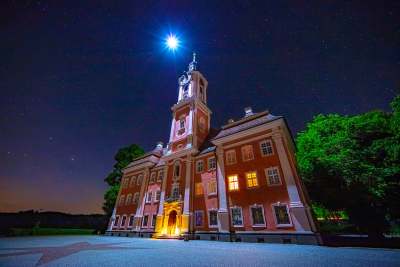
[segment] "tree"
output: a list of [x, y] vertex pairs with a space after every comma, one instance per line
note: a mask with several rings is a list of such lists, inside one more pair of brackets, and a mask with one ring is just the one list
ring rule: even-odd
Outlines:
[[329, 209], [344, 209], [349, 215], [350, 220], [362, 231], [368, 232], [371, 237], [377, 237], [388, 228], [388, 222], [399, 218], [400, 188], [400, 136], [399, 132], [400, 112], [400, 97], [396, 97], [391, 104], [393, 112], [387, 113], [380, 111], [373, 111], [353, 116], [343, 116], [335, 114], [327, 115], [318, 115], [307, 125], [306, 130], [297, 135], [297, 159], [300, 172], [309, 191], [310, 196], [313, 201], [322, 205]]
[[122, 169], [124, 168], [136, 158], [144, 154], [144, 150], [136, 144], [132, 144], [132, 145], [119, 149], [114, 158], [117, 162], [114, 164], [112, 172], [104, 179], [108, 184], [110, 186], [104, 195], [104, 200], [103, 209], [107, 215], [111, 215], [117, 198], [120, 184], [120, 181], [122, 177]]

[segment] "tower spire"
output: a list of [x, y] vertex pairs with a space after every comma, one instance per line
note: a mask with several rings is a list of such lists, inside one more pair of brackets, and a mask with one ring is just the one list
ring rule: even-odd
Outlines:
[[192, 62], [190, 62], [188, 68], [188, 72], [191, 72], [197, 69], [196, 53], [194, 51], [193, 54]]

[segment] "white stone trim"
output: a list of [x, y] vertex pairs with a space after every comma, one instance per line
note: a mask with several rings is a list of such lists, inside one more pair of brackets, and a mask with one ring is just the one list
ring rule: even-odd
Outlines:
[[[271, 207], [274, 220], [276, 227], [279, 228], [291, 227], [293, 226], [290, 212], [289, 213], [289, 208], [288, 204], [284, 203], [276, 202], [278, 203], [275, 203], [271, 204]], [[289, 222], [291, 223], [287, 224], [278, 224], [275, 210], [274, 207], [276, 206], [285, 206], [287, 214], [288, 214]]]
[[[231, 206], [230, 209], [231, 223], [232, 227], [234, 227], [239, 228], [244, 227], [244, 222], [243, 211], [242, 207], [238, 206]], [[241, 213], [241, 218], [242, 224], [240, 225], [234, 225], [233, 222], [233, 214], [232, 209], [240, 209]]]

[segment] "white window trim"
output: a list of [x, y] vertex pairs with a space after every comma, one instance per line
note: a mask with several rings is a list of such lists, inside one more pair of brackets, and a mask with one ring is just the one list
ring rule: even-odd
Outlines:
[[[204, 172], [204, 161], [202, 158], [201, 160], [197, 160], [196, 163], [196, 173], [200, 173]], [[201, 163], [202, 163], [202, 169], [200, 172], [198, 169], [198, 164]]]
[[[178, 161], [176, 161], [173, 166], [174, 166], [173, 169], [173, 179], [175, 180], [179, 180], [180, 178], [182, 173], [180, 172], [182, 172], [181, 163]], [[179, 176], [176, 176], [176, 174], [175, 169], [177, 165], [179, 168]]]
[[157, 179], [157, 173], [156, 172], [152, 172], [150, 175], [150, 183], [155, 183]]
[[[153, 191], [148, 191], [146, 194], [146, 203], [152, 203], [153, 197]], [[150, 195], [150, 200], [149, 198]]]
[[[213, 196], [217, 195], [218, 191], [218, 189], [217, 180], [213, 178], [211, 179], [207, 182], [207, 195], [209, 196]], [[215, 184], [215, 188], [216, 188], [215, 192], [211, 192], [210, 194], [209, 189], [209, 184], [212, 180]], [[204, 190], [203, 191], [204, 193]]]
[[[266, 221], [264, 209], [264, 206], [260, 204], [254, 204], [250, 206], [249, 205], [249, 210], [250, 218], [252, 226], [253, 227], [266, 227]], [[264, 220], [264, 224], [254, 224], [253, 219], [252, 212], [252, 208], [258, 208], [256, 207], [261, 207]]]
[[[231, 206], [230, 208], [231, 214], [231, 218], [232, 226], [235, 227], [239, 227], [237, 228], [244, 227], [243, 211], [242, 207], [236, 206]], [[234, 225], [233, 222], [233, 214], [232, 210], [234, 209], [240, 209], [241, 211], [241, 218], [242, 224], [240, 225]]]
[[[153, 201], [154, 203], [158, 203], [159, 202], [161, 198], [161, 190], [156, 190], [154, 196], [154, 200]], [[160, 193], [160, 198], [158, 199], [157, 200], [157, 195], [159, 191]]]
[[[127, 222], [126, 218], [127, 218], [126, 214], [123, 214], [121, 218], [121, 221], [119, 229], [120, 228], [124, 228], [122, 229], [126, 228], [126, 222]], [[123, 223], [124, 221], [124, 224], [121, 223]], [[125, 221], [124, 220], [125, 217]]]
[[[194, 220], [195, 218], [194, 226], [196, 227], [200, 227], [198, 228], [204, 227], [204, 211], [202, 210], [195, 210], [195, 217]], [[196, 225], [196, 214], [198, 213], [202, 213], [202, 224], [200, 225]]]
[[[257, 171], [248, 171], [250, 172], [245, 172], [246, 188], [252, 190], [252, 189], [256, 189], [260, 187], [259, 176]], [[252, 173], [255, 172], [256, 174], [257, 186], [248, 187], [250, 186], [248, 186], [247, 175], [248, 173]]]
[[[151, 222], [148, 228], [155, 228], [156, 225], [157, 215], [158, 214], [155, 213], [151, 214]], [[154, 225], [153, 226], [153, 221], [155, 221]], [[154, 215], [156, 215], [155, 219], [154, 216]]]
[[[114, 221], [113, 222], [113, 226], [111, 227], [115, 228], [119, 228], [120, 222], [121, 224], [120, 217], [119, 215], [116, 215]], [[115, 223], [117, 220], [117, 224]], [[117, 219], [118, 217], [118, 221]]]
[[[242, 161], [244, 162], [254, 160], [254, 149], [252, 144], [246, 144], [248, 145], [244, 145], [241, 147], [242, 157]], [[247, 146], [251, 146], [252, 150], [252, 158], [250, 159], [244, 159], [244, 155], [245, 153], [243, 151], [245, 147], [249, 147]]]
[[[128, 218], [129, 218], [128, 221], [127, 228], [133, 228], [134, 224], [134, 214], [130, 214]], [[133, 217], [132, 225], [130, 227], [129, 222], [131, 217]]]
[[119, 199], [118, 204], [120, 206], [124, 206], [125, 204], [125, 195], [121, 195]]
[[[139, 192], [135, 192], [133, 195], [133, 197], [132, 204], [137, 205], [139, 201], [140, 196]], [[136, 194], [137, 197], [135, 197]]]
[[[146, 214], [143, 214], [142, 221], [141, 225], [142, 223], [142, 228], [149, 228], [149, 226], [150, 218], [149, 220], [150, 217], [148, 213], [144, 213]], [[148, 225], [144, 226], [144, 217], [147, 216], [148, 216], [147, 223], [147, 224]]]
[[[278, 166], [273, 166], [275, 167], [271, 167], [267, 168], [264, 170], [267, 182], [267, 185], [271, 187], [276, 186], [281, 186], [282, 184], [282, 177], [280, 172], [280, 168], [279, 170]], [[279, 183], [277, 184], [271, 184], [269, 179], [268, 170], [274, 170], [272, 169], [277, 169], [277, 171], [279, 178]]]
[[145, 175], [142, 174], [138, 175], [138, 177], [136, 183], [139, 187], [143, 181], [144, 177], [144, 176]]
[[[293, 227], [291, 226], [293, 226], [290, 211], [289, 213], [289, 209], [288, 204], [284, 203], [276, 202], [278, 203], [275, 203], [271, 204], [272, 212], [275, 224], [277, 228]], [[276, 206], [285, 206], [288, 215], [289, 221], [291, 223], [287, 224], [279, 224], [278, 225], [275, 211], [274, 207]]]
[[[260, 152], [262, 157], [266, 157], [274, 155], [274, 150], [272, 140], [266, 139], [263, 140], [259, 142]], [[262, 144], [266, 142], [269, 143], [271, 145], [272, 153], [267, 155], [264, 155], [263, 152], [262, 148]]]
[[[218, 216], [218, 210], [216, 209], [208, 209], [208, 227], [211, 228], [218, 228], [219, 221]], [[210, 225], [210, 212], [213, 211], [217, 212], [217, 224], [215, 225]]]
[[137, 179], [136, 181], [136, 176], [132, 176], [131, 179], [130, 184], [129, 182], [129, 187], [134, 187], [136, 185]]
[[[157, 176], [157, 182], [161, 182], [164, 178], [164, 172], [165, 171], [162, 170], [158, 171]], [[162, 176], [160, 179], [160, 174], [162, 174]]]
[[[225, 152], [226, 162], [227, 165], [232, 165], [237, 163], [236, 152], [236, 150], [235, 149], [232, 149], [228, 150]], [[228, 155], [229, 153], [233, 153], [234, 155], [234, 160], [233, 162], [229, 162], [228, 159]]]
[[[209, 171], [217, 169], [216, 168], [216, 164], [217, 164], [216, 159], [215, 157], [209, 157], [207, 160], [207, 170]], [[211, 159], [214, 159], [215, 165], [215, 167], [211, 168], [210, 169], [210, 164], [209, 164]]]
[[[132, 194], [130, 193], [128, 194], [127, 195], [125, 199], [125, 205], [131, 205], [132, 201]], [[129, 203], [128, 201], [129, 198]]]

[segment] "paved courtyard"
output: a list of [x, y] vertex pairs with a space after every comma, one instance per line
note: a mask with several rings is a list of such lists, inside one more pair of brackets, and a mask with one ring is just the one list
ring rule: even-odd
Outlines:
[[300, 245], [233, 243], [210, 241], [193, 241], [187, 242], [176, 240], [158, 240], [120, 237], [86, 236], [57, 236], [55, 237], [32, 237], [0, 238], [0, 266], [118, 266], [266, 266], [364, 266], [400, 266], [400, 250], [357, 248], [334, 248]]

